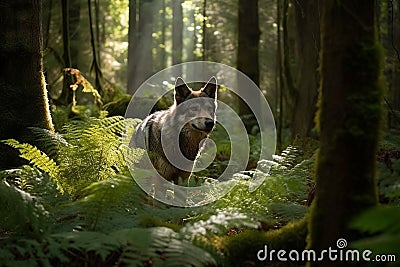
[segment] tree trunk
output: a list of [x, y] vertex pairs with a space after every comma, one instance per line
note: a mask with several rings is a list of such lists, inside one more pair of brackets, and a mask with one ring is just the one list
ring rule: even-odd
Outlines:
[[[63, 54], [64, 68], [72, 68], [71, 64], [72, 60], [71, 61], [70, 28], [70, 0], [61, 0], [62, 12], [62, 26], [63, 48]], [[63, 105], [67, 106], [68, 104], [72, 103], [73, 96], [71, 90], [70, 85], [73, 84], [73, 78], [69, 73], [65, 72], [63, 74], [63, 86], [62, 91], [60, 96], [57, 100], [57, 105]]]
[[69, 0], [70, 4], [69, 5], [69, 36], [71, 41], [70, 45], [71, 67], [79, 69], [80, 67], [82, 46], [80, 32], [81, 5], [84, 3], [80, 0]]
[[208, 49], [207, 30], [207, 0], [203, 0], [203, 5], [202, 12], [203, 17], [202, 26], [202, 60], [205, 61], [206, 61], [208, 57], [208, 53], [207, 49]]
[[275, 97], [276, 97], [275, 105], [276, 109], [275, 113], [277, 117], [277, 151], [282, 151], [283, 133], [283, 114], [284, 110], [283, 105], [283, 96], [284, 80], [282, 62], [283, 55], [282, 54], [282, 46], [281, 42], [282, 38], [281, 36], [282, 8], [281, 9], [282, 4], [282, 0], [277, 0], [276, 4], [277, 6], [277, 25], [276, 29], [277, 37], [277, 46], [276, 71], [276, 78], [275, 83], [276, 89], [276, 93]]
[[[153, 20], [154, 12], [154, 0], [141, 0], [139, 3], [139, 15], [138, 26], [135, 34], [130, 34], [129, 41], [134, 43], [130, 52], [128, 63], [128, 93], [133, 94], [143, 82], [151, 76], [153, 72], [152, 43]], [[131, 20], [134, 16], [131, 12], [130, 18]], [[130, 22], [130, 27], [132, 27], [134, 22]]]
[[162, 0], [162, 14], [161, 21], [162, 19], [161, 25], [162, 29], [161, 30], [161, 42], [162, 46], [160, 50], [161, 55], [160, 57], [161, 61], [160, 68], [163, 69], [165, 68], [167, 64], [166, 59], [166, 30], [167, 26], [166, 19], [166, 0]]
[[[238, 41], [237, 64], [237, 69], [245, 74], [257, 85], [259, 85], [259, 46], [260, 34], [258, 14], [258, 0], [239, 0], [238, 13]], [[253, 115], [250, 109], [245, 102], [239, 99], [239, 115], [244, 116], [249, 116], [245, 123], [247, 129], [250, 130], [254, 124]], [[243, 91], [242, 95], [246, 95], [246, 91]], [[241, 88], [241, 90], [247, 90], [245, 88]]]
[[[0, 73], [0, 99], [1, 103], [0, 108], [0, 140], [13, 138], [23, 142], [28, 142], [34, 145], [38, 145], [33, 139], [28, 127], [38, 127], [53, 130], [49, 109], [46, 86], [43, 74], [42, 55], [41, 0], [3, 0], [1, 5], [0, 12], [0, 59], [2, 63], [2, 69]], [[3, 169], [17, 166], [22, 162], [15, 151], [12, 150], [7, 146], [0, 144], [0, 168]]]
[[390, 11], [389, 18], [389, 23], [391, 24], [389, 28], [389, 34], [390, 46], [388, 49], [389, 65], [391, 66], [390, 73], [388, 94], [389, 92], [389, 105], [390, 105], [388, 114], [389, 116], [388, 122], [390, 128], [400, 128], [400, 5], [399, 1], [389, 1], [390, 5], [389, 6]]
[[173, 21], [172, 28], [172, 63], [173, 65], [177, 64], [182, 63], [183, 40], [183, 19], [182, 0], [172, 0]]
[[129, 0], [129, 18], [128, 41], [128, 56], [127, 79], [127, 92], [133, 94], [134, 92], [133, 86], [135, 82], [134, 70], [135, 66], [135, 61], [137, 46], [138, 35], [137, 32], [137, 1], [135, 0]]
[[[95, 77], [95, 86], [97, 91], [101, 94], [103, 94], [102, 77], [102, 73], [100, 65], [100, 46], [98, 41], [99, 39], [99, 22], [98, 15], [95, 15], [95, 17], [93, 20], [92, 4], [92, 0], [87, 1], [88, 5], [89, 27], [90, 34], [91, 38], [91, 46], [93, 57], [92, 64], [90, 69], [91, 73], [94, 73]], [[94, 0], [95, 8], [95, 14], [97, 14], [99, 8], [98, 6], [98, 2]], [[96, 37], [95, 34], [95, 27], [96, 29]]]
[[[377, 204], [377, 195], [374, 181], [375, 167], [375, 159], [381, 115], [381, 99], [382, 95], [381, 80], [381, 49], [377, 43], [375, 15], [375, 1], [371, 0], [338, 1], [332, 0], [322, 1], [321, 46], [321, 87], [319, 105], [319, 113], [317, 118], [320, 135], [320, 145], [318, 157], [315, 199], [312, 205], [309, 229], [309, 248], [321, 251], [330, 247], [337, 249], [336, 241], [340, 238], [344, 238], [349, 242], [358, 238], [358, 234], [349, 230], [348, 225], [352, 219], [366, 209]], [[337, 266], [339, 262], [329, 261], [322, 266]], [[321, 262], [314, 261], [308, 266], [321, 266]], [[340, 266], [347, 266], [345, 262], [340, 262]]]
[[297, 92], [295, 96], [292, 122], [291, 129], [293, 136], [306, 137], [310, 135], [311, 130], [314, 126], [314, 120], [316, 109], [318, 81], [318, 73], [317, 69], [318, 65], [319, 43], [319, 1], [293, 0], [295, 26], [294, 32], [295, 36], [294, 40], [295, 68], [295, 87]]

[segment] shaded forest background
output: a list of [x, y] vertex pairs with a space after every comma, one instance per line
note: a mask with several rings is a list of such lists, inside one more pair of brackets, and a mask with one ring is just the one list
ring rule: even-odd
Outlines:
[[[284, 133], [278, 135], [288, 141], [295, 137], [316, 136], [313, 132], [319, 79], [317, 69], [320, 44], [319, 27], [319, 18], [322, 9], [317, 3], [282, 1], [248, 1], [241, 2], [211, 1], [148, 1], [96, 1], [90, 5], [92, 15], [90, 23], [88, 12], [89, 6], [81, 1], [44, 1], [43, 6], [43, 27], [45, 71], [50, 97], [59, 101], [64, 101], [60, 96], [63, 86], [64, 68], [75, 67], [89, 78], [99, 91], [108, 90], [111, 95], [116, 91], [132, 94], [144, 80], [162, 69], [177, 63], [198, 60], [209, 60], [235, 67], [247, 74], [259, 86], [266, 96], [276, 119], [278, 128]], [[389, 112], [387, 124], [391, 127], [398, 124], [399, 96], [398, 87], [399, 41], [398, 10], [396, 1], [383, 1], [378, 3], [379, 37], [385, 49], [385, 73], [387, 84], [385, 103]]]
[[[267, 244], [272, 249], [323, 249], [335, 243], [338, 238], [346, 238], [350, 246], [399, 257], [400, 152], [400, 5], [399, 1], [361, 0], [347, 4], [340, 1], [242, 0], [235, 1], [183, 0], [80, 0], [10, 1], [0, 4], [2, 29], [0, 59], [4, 63], [0, 78], [1, 97], [0, 118], [1, 159], [0, 262], [6, 266], [150, 266], [270, 266], [256, 259], [257, 252]], [[256, 83], [269, 102], [277, 127], [277, 150], [265, 175], [266, 181], [253, 193], [248, 192], [249, 182], [260, 159], [260, 135], [248, 107], [222, 88], [219, 97], [233, 105], [246, 124], [251, 148], [248, 170], [237, 175], [243, 179], [228, 195], [207, 206], [181, 209], [164, 205], [145, 195], [135, 183], [128, 169], [125, 163], [122, 132], [137, 122], [123, 118], [131, 96], [144, 80], [161, 70], [177, 63], [200, 60], [223, 63], [244, 72]], [[226, 168], [231, 145], [225, 132], [217, 127], [212, 136], [217, 144], [216, 161], [202, 175], [215, 178]], [[290, 266], [320, 266], [319, 262], [292, 261]], [[166, 108], [171, 103], [160, 101], [158, 108]], [[324, 262], [324, 266], [336, 266], [336, 262]], [[275, 260], [271, 266], [286, 266]], [[398, 266], [398, 262], [391, 262], [387, 266]]]

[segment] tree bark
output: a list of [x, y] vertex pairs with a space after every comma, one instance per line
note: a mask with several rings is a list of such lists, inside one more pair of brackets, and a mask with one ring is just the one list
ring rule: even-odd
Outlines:
[[293, 137], [305, 137], [310, 136], [312, 128], [314, 127], [314, 119], [316, 111], [316, 107], [318, 87], [318, 59], [320, 42], [319, 39], [319, 1], [293, 0], [295, 24], [294, 22], [294, 41], [295, 69], [295, 82], [296, 94], [294, 98], [294, 105], [291, 129]]
[[160, 52], [161, 54], [160, 59], [161, 57], [161, 62], [160, 66], [162, 70], [163, 69], [165, 68], [167, 64], [166, 59], [167, 61], [166, 52], [166, 31], [167, 27], [166, 18], [166, 0], [162, 0], [162, 14], [161, 21], [162, 19], [161, 28], [162, 26], [161, 33], [161, 41], [162, 47]]
[[137, 41], [138, 37], [137, 30], [137, 1], [135, 0], [129, 0], [129, 18], [128, 41], [128, 51], [127, 84], [127, 92], [132, 94], [134, 91], [133, 87], [135, 80], [134, 71], [135, 67], [135, 63]]
[[182, 63], [183, 41], [183, 19], [182, 0], [172, 0], [173, 21], [172, 24], [172, 63], [173, 65], [177, 64]]
[[254, 83], [258, 85], [259, 83], [259, 60], [258, 58], [260, 34], [261, 34], [259, 27], [258, 14], [258, 0], [239, 0], [238, 29], [238, 49], [237, 68], [251, 78]]
[[[371, 0], [337, 1], [333, 0], [322, 1], [321, 44], [321, 88], [317, 120], [320, 133], [320, 146], [318, 155], [315, 199], [312, 204], [309, 228], [309, 242], [308, 247], [320, 252], [328, 247], [337, 248], [336, 241], [340, 238], [344, 238], [349, 242], [358, 238], [358, 233], [349, 230], [348, 225], [352, 219], [366, 209], [377, 204], [377, 195], [374, 181], [375, 167], [375, 155], [377, 148], [378, 136], [381, 117], [381, 99], [382, 95], [381, 72], [381, 49], [377, 41], [377, 34], [375, 18], [375, 1]], [[338, 262], [328, 261], [322, 266], [337, 266]], [[308, 266], [321, 266], [321, 262], [313, 261]], [[351, 262], [342, 262], [340, 266], [345, 266]]]
[[[257, 85], [259, 85], [259, 47], [260, 35], [258, 11], [258, 0], [239, 0], [238, 12], [238, 36], [237, 69], [245, 74]], [[251, 118], [246, 119], [245, 123], [247, 130], [251, 130], [251, 128], [254, 124], [253, 116], [251, 110], [245, 102], [239, 99], [239, 115], [244, 116], [248, 116]], [[246, 90], [246, 88], [239, 88], [241, 90]], [[245, 91], [242, 93], [246, 95]]]
[[390, 11], [389, 12], [389, 28], [388, 26], [390, 44], [388, 48], [388, 53], [390, 69], [389, 86], [388, 90], [389, 98], [389, 106], [390, 104], [388, 115], [389, 116], [388, 120], [389, 128], [400, 128], [400, 5], [399, 1], [389, 1], [388, 3]]
[[[38, 127], [53, 130], [49, 109], [46, 86], [43, 73], [42, 52], [41, 0], [5, 0], [1, 2], [0, 15], [0, 60], [2, 63], [2, 68], [0, 72], [0, 140], [11, 138], [17, 139], [22, 142], [28, 142], [34, 145], [40, 145], [35, 143], [28, 127]], [[19, 158], [17, 153], [6, 145], [0, 144], [0, 168], [3, 169], [19, 166], [22, 162]]]
[[[134, 42], [132, 48], [129, 52], [128, 65], [128, 93], [133, 94], [143, 82], [151, 76], [153, 72], [152, 41], [154, 6], [154, 0], [141, 0], [139, 3], [139, 17], [136, 34], [130, 34], [129, 42]], [[134, 21], [130, 21], [130, 27], [134, 26]], [[133, 19], [134, 15], [132, 12], [129, 19]]]

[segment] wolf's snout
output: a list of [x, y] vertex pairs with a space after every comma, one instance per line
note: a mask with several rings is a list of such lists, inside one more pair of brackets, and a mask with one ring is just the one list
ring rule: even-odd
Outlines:
[[205, 121], [205, 126], [207, 131], [211, 131], [213, 128], [215, 123], [213, 122], [215, 121], [209, 118], [206, 118]]

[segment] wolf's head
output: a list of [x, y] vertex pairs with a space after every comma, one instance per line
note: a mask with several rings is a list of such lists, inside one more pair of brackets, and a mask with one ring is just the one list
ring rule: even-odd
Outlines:
[[216, 100], [217, 98], [217, 82], [215, 77], [211, 77], [204, 87], [197, 91], [192, 90], [183, 80], [182, 78], [178, 78], [175, 84], [174, 97], [175, 105], [180, 118], [188, 122], [187, 125], [197, 131], [205, 133], [210, 133], [214, 127], [216, 119], [215, 115], [217, 104]]

